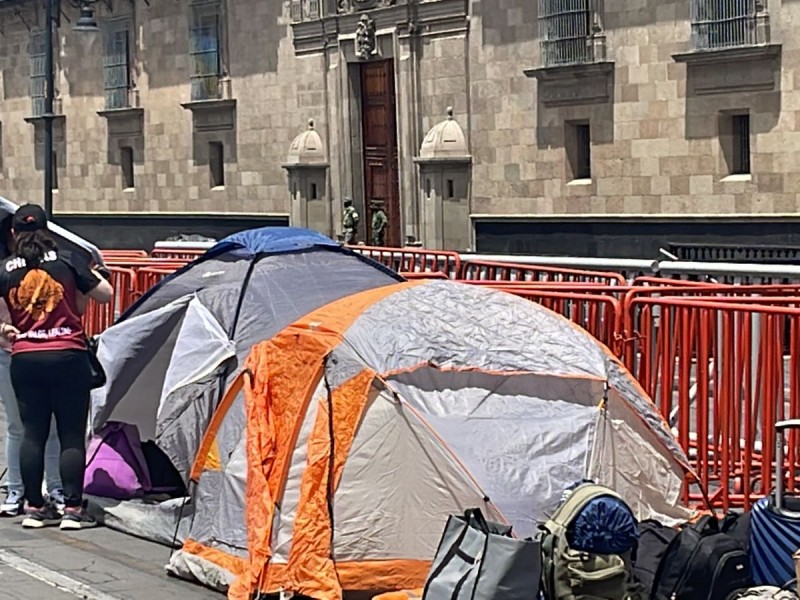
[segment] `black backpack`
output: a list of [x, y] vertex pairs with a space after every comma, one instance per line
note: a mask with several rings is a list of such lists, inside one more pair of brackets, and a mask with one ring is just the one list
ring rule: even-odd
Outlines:
[[679, 533], [678, 529], [666, 526], [654, 520], [646, 520], [639, 523], [639, 538], [635, 550], [632, 555], [634, 576], [644, 589], [645, 597], [649, 598], [653, 587], [658, 567], [670, 543]]
[[750, 537], [750, 526], [751, 512], [741, 513], [731, 510], [723, 517], [720, 526], [721, 531], [738, 541], [745, 551], [749, 553]]
[[705, 516], [695, 523], [687, 526], [670, 542], [658, 567], [651, 596], [651, 600], [724, 600], [733, 592], [750, 587], [751, 583], [749, 557], [741, 543], [723, 531], [718, 520], [712, 516]]

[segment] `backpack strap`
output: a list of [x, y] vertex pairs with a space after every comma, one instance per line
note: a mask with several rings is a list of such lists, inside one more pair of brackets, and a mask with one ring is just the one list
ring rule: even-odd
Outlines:
[[611, 497], [622, 500], [620, 496], [615, 492], [605, 487], [593, 484], [583, 484], [574, 489], [568, 498], [555, 512], [545, 525], [548, 531], [555, 535], [564, 535], [569, 524], [573, 521], [588, 502], [600, 497]]

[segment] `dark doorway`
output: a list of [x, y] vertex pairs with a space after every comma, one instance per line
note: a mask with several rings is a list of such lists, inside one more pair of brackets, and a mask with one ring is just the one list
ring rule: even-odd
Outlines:
[[401, 219], [399, 193], [397, 134], [396, 131], [396, 104], [394, 78], [394, 66], [391, 60], [365, 63], [361, 67], [362, 129], [364, 154], [365, 194], [367, 244], [372, 242], [372, 200], [382, 200], [389, 223], [386, 234], [385, 243], [390, 246], [401, 246]]

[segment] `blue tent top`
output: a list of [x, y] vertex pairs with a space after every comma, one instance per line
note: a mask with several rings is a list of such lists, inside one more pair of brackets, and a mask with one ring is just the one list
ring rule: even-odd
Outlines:
[[234, 246], [245, 249], [252, 254], [278, 254], [304, 250], [314, 247], [338, 247], [339, 244], [323, 234], [311, 230], [294, 227], [265, 227], [261, 228], [237, 232], [225, 238], [209, 250], [209, 254], [214, 255], [227, 250]]
[[398, 281], [404, 281], [403, 277], [382, 264], [347, 248], [322, 234], [308, 229], [293, 227], [264, 227], [235, 233], [221, 240], [200, 257], [166, 277], [150, 289], [120, 316], [117, 322], [123, 321], [131, 315], [158, 290], [203, 262], [216, 258], [225, 253], [242, 249], [246, 251], [249, 258], [256, 260], [260, 257], [301, 252], [317, 248], [340, 253], [350, 256]]

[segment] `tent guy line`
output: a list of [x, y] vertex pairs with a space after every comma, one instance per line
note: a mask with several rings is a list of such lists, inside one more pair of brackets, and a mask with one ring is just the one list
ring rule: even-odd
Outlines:
[[59, 590], [86, 600], [122, 600], [117, 597], [100, 591], [79, 581], [66, 576], [5, 549], [0, 549], [0, 565], [4, 565]]

